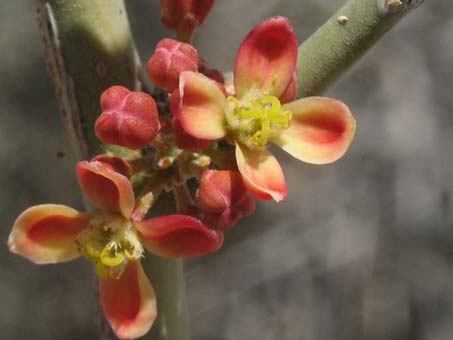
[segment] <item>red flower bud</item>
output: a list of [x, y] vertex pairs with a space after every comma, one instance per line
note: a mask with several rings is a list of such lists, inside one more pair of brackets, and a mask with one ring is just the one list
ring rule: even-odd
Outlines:
[[102, 93], [100, 101], [102, 110], [101, 114], [96, 121], [95, 126], [96, 136], [104, 142], [127, 147], [133, 149], [144, 147], [154, 139], [160, 128], [158, 113], [156, 104], [153, 98], [147, 94], [142, 92], [131, 92], [127, 88], [120, 86], [113, 86]]
[[201, 177], [200, 186], [197, 194], [197, 198], [203, 213], [203, 219], [206, 224], [215, 229], [225, 229], [234, 225], [240, 217], [247, 216], [254, 212], [256, 206], [254, 200], [246, 188], [242, 180], [240, 173], [236, 171], [225, 171], [206, 170]]
[[211, 79], [223, 85], [225, 81], [224, 77], [220, 71], [216, 69], [212, 69], [208, 67], [207, 62], [201, 59], [199, 63], [199, 66], [198, 71], [206, 76]]
[[166, 38], [160, 41], [157, 45], [154, 53], [147, 63], [148, 76], [153, 83], [169, 92], [175, 90], [179, 85], [179, 76], [182, 71], [197, 71], [198, 67], [198, 54], [196, 49], [190, 45], [185, 43], [179, 42], [175, 40]]
[[162, 15], [162, 23], [169, 29], [175, 30], [179, 40], [189, 42], [196, 27], [202, 24], [210, 11], [214, 3], [214, 0], [161, 0], [160, 3]]

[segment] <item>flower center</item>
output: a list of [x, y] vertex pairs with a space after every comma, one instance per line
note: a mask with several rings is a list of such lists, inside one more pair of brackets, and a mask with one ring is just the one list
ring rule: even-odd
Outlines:
[[137, 260], [141, 258], [143, 253], [143, 248], [136, 230], [132, 222], [119, 216], [109, 215], [101, 215], [90, 220], [90, 227], [83, 231], [78, 235], [77, 240], [81, 254], [89, 260], [96, 263], [96, 273], [101, 277], [119, 278], [127, 265], [128, 261]]
[[287, 110], [283, 110], [280, 102], [277, 97], [268, 95], [252, 88], [240, 100], [232, 96], [227, 97], [225, 113], [229, 131], [232, 138], [240, 142], [253, 150], [261, 150], [265, 148], [268, 140], [276, 135], [283, 130], [288, 128], [292, 117], [292, 112]]

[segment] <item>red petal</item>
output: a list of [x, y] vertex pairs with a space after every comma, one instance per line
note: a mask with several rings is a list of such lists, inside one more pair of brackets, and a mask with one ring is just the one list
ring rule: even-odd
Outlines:
[[297, 76], [294, 72], [290, 82], [284, 92], [280, 97], [279, 100], [280, 98], [281, 103], [287, 103], [293, 101], [297, 94], [298, 85], [297, 82]]
[[209, 254], [218, 250], [221, 246], [223, 242], [223, 234], [208, 228], [199, 220], [189, 216], [183, 215], [171, 215], [148, 219], [135, 223], [137, 230], [141, 233], [143, 245], [151, 252], [156, 255], [171, 258], [185, 258]]
[[177, 106], [179, 111], [178, 117], [184, 130], [192, 136], [200, 139], [211, 140], [219, 139], [225, 136], [226, 132], [225, 123], [225, 96], [218, 86], [214, 81], [199, 73], [193, 72], [183, 72], [180, 77], [180, 98], [180, 106], [173, 105], [173, 107]]
[[110, 167], [98, 161], [83, 161], [78, 163], [77, 168], [77, 175], [82, 191], [89, 202], [99, 209], [106, 211], [121, 213], [125, 218], [130, 218], [135, 202], [132, 186], [128, 178], [118, 172], [112, 171]]
[[210, 140], [205, 140], [193, 137], [185, 132], [182, 128], [180, 123], [178, 119], [174, 117], [172, 121], [173, 133], [174, 138], [177, 146], [182, 149], [191, 151], [198, 152], [207, 148], [211, 142]]
[[106, 143], [124, 146], [133, 149], [141, 148], [147, 145], [154, 139], [160, 128], [157, 107], [153, 98], [147, 94], [142, 92], [131, 92], [125, 88], [120, 86], [113, 86], [102, 93], [101, 100], [102, 113], [97, 119], [95, 125], [96, 136], [101, 140]]
[[316, 164], [323, 164], [330, 163], [340, 158], [347, 150], [355, 134], [356, 124], [355, 120], [347, 106], [338, 100], [324, 97], [310, 97], [288, 103], [283, 106], [283, 110], [289, 110], [293, 112], [293, 117], [289, 129], [285, 130], [273, 141], [294, 157], [305, 162]]
[[157, 315], [155, 293], [139, 262], [135, 261], [129, 263], [119, 279], [99, 279], [99, 284], [100, 298], [106, 317], [117, 337], [121, 339], [134, 339], [145, 335], [150, 329]]
[[244, 40], [238, 52], [236, 59], [234, 73], [234, 80], [236, 93], [239, 98], [243, 96], [247, 90], [256, 87], [265, 91], [270, 95], [280, 97], [284, 92], [290, 82], [292, 76], [296, 69], [297, 53], [297, 40], [291, 24], [286, 18], [280, 17], [272, 17], [254, 28], [247, 36]]
[[122, 158], [113, 156], [108, 154], [101, 154], [91, 159], [91, 161], [98, 161], [102, 163], [107, 167], [114, 171], [124, 175], [125, 176], [129, 178], [131, 176], [132, 170], [130, 164], [124, 160]]
[[236, 144], [236, 159], [238, 168], [247, 187], [258, 199], [268, 200], [272, 198], [278, 202], [286, 198], [287, 194], [287, 187], [282, 169], [274, 156], [267, 150], [257, 151], [251, 150], [246, 147], [239, 144]]
[[10, 251], [18, 254], [37, 264], [45, 264], [69, 261], [80, 256], [76, 242], [77, 235], [84, 229], [88, 227], [89, 221], [89, 216], [69, 207], [62, 205], [46, 204], [32, 207], [24, 211], [16, 220], [8, 240], [8, 244]]

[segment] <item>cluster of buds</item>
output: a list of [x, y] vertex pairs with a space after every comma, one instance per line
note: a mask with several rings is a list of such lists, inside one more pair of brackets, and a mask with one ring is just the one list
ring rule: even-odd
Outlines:
[[[133, 155], [123, 158], [110, 154], [100, 155], [88, 161], [78, 162], [76, 171], [79, 183], [85, 197], [100, 212], [84, 213], [63, 205], [47, 204], [32, 207], [23, 212], [16, 221], [8, 241], [10, 250], [38, 264], [62, 262], [83, 256], [94, 264], [99, 278], [100, 299], [108, 321], [117, 336], [122, 339], [138, 338], [148, 332], [157, 315], [156, 297], [140, 263], [146, 250], [155, 255], [170, 258], [185, 258], [209, 254], [219, 249], [223, 242], [224, 232], [255, 210], [255, 199], [281, 201], [287, 196], [287, 187], [281, 166], [267, 148], [272, 141], [296, 159], [315, 164], [330, 163], [340, 158], [350, 145], [355, 131], [355, 121], [347, 106], [338, 100], [322, 97], [312, 97], [294, 100], [297, 92], [296, 72], [297, 40], [291, 24], [284, 17], [273, 17], [260, 24], [249, 33], [240, 47], [235, 62], [233, 84], [227, 84], [219, 71], [211, 69], [189, 42], [195, 28], [203, 22], [214, 1], [161, 1], [164, 25], [175, 30], [180, 41], [167, 38], [159, 42], [147, 65], [149, 78], [158, 88], [158, 104], [152, 94], [132, 91], [122, 86], [114, 86], [107, 89], [100, 96], [101, 113], [95, 124], [96, 135], [102, 142], [133, 150], [122, 154]], [[172, 192], [175, 197], [178, 213], [150, 218], [148, 214], [162, 192]]]

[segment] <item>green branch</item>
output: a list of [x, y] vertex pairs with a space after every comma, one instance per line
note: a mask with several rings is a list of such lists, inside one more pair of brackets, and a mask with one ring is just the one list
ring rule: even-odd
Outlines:
[[299, 47], [298, 72], [299, 98], [313, 95], [320, 95], [356, 62], [390, 29], [411, 10], [421, 4], [424, 0], [349, 0], [341, 9]]
[[[102, 92], [110, 86], [120, 84], [132, 90], [140, 89], [139, 73], [140, 65], [133, 41], [123, 0], [34, 0], [39, 26], [43, 36], [49, 72], [53, 81], [67, 131], [74, 149], [79, 159], [86, 159], [112, 148], [103, 144], [95, 137], [94, 123], [100, 112], [99, 99]], [[183, 340], [187, 339], [187, 321], [185, 305], [185, 291], [182, 265], [181, 261], [164, 259], [147, 254], [142, 264], [155, 289], [158, 307], [158, 317], [151, 331], [144, 339], [162, 340], [164, 339]], [[101, 311], [98, 322], [100, 338], [104, 340], [115, 339]], [[121, 155], [127, 157], [128, 150], [121, 147]], [[120, 149], [115, 147], [117, 154]]]

